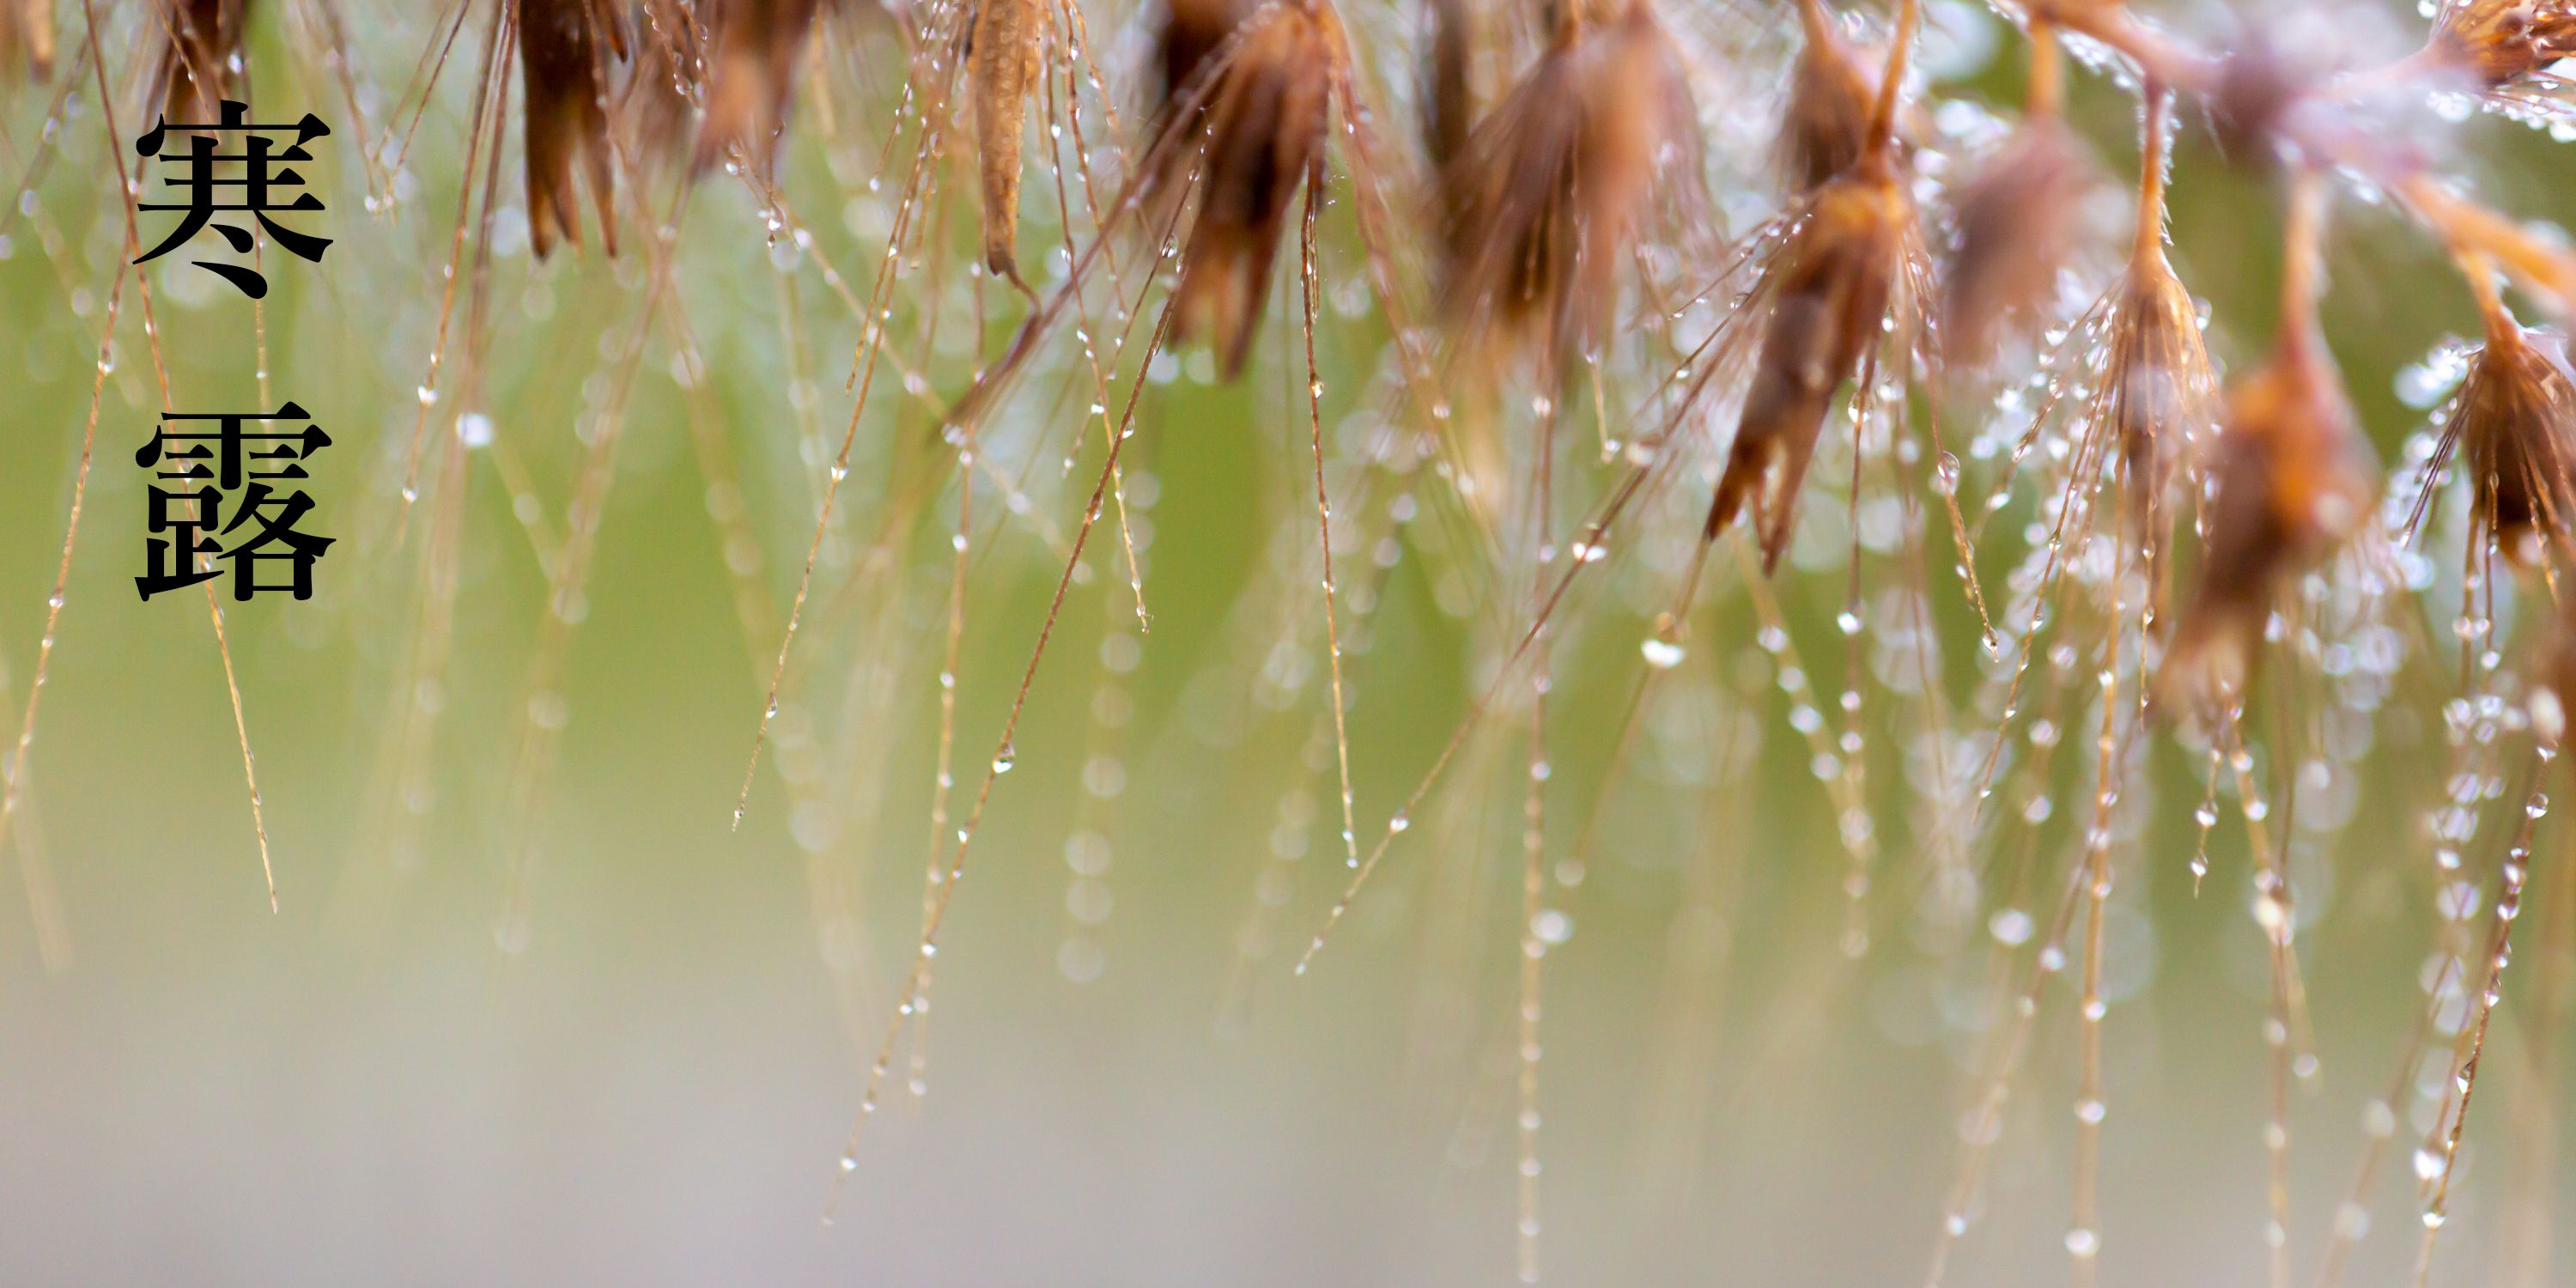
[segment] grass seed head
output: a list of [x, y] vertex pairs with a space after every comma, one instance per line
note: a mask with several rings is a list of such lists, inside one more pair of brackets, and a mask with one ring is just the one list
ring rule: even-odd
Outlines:
[[1197, 211], [1184, 248], [1174, 304], [1173, 344], [1207, 334], [1228, 380], [1241, 373], [1258, 326], [1288, 210], [1301, 182], [1319, 177], [1333, 85], [1345, 70], [1340, 30], [1331, 10], [1321, 3], [1285, 2], [1269, 8], [1240, 34], [1213, 73], [1196, 133], [1205, 148]]
[[1955, 199], [1958, 238], [1944, 276], [1941, 321], [1944, 356], [1954, 365], [1977, 368], [1991, 361], [2009, 323], [2041, 315], [2055, 295], [2059, 272], [2076, 236], [2076, 215], [2089, 186], [2091, 168], [2082, 143], [2055, 117], [2026, 122], [1961, 186]]
[[2248, 30], [2242, 47], [2226, 56], [2217, 69], [2216, 80], [2206, 100], [2211, 135], [2221, 154], [2239, 166], [2261, 171], [2278, 163], [2284, 127], [2314, 87], [2320, 75], [2306, 60], [2275, 45], [2260, 29]]
[[1855, 374], [1864, 354], [1878, 342], [1915, 214], [1892, 165], [1883, 154], [1871, 156], [1817, 192], [1802, 224], [1758, 291], [1770, 301], [1766, 329], [1729, 456], [1703, 530], [1704, 539], [1714, 539], [1751, 505], [1767, 569], [1776, 566], [1794, 528], [1796, 499], [1834, 393]]
[[797, 64], [816, 17], [820, 0], [727, 0], [717, 18], [695, 163], [702, 170], [732, 149], [740, 148], [750, 164], [765, 172], [773, 165], [777, 143], [788, 117]]
[[1649, 220], [1664, 161], [1692, 150], [1694, 114], [1688, 84], [1664, 29], [1641, 0], [1590, 21], [1569, 16], [1539, 62], [1475, 133], [1449, 176], [1458, 203], [1444, 235], [1452, 266], [1451, 306], [1471, 333], [1524, 338], [1557, 359], [1597, 340], [1616, 301], [1619, 266], [1629, 259], [1638, 230]]
[[1168, 0], [1161, 10], [1154, 37], [1155, 55], [1153, 62], [1158, 78], [1153, 86], [1153, 115], [1162, 119], [1178, 107], [1209, 58], [1219, 50], [1254, 7], [1248, 0]]
[[2462, 446], [2475, 500], [2477, 529], [2494, 538], [2509, 556], [2527, 562], [2536, 560], [2550, 545], [2567, 540], [2576, 492], [2570, 485], [2570, 466], [2576, 463], [2576, 374], [2571, 374], [2563, 335], [2506, 325], [2490, 328], [2489, 340], [2472, 361], [2442, 434], [2445, 440]]
[[248, 16], [249, 0], [166, 0], [155, 18], [159, 48], [157, 82], [161, 87], [159, 101], [166, 121], [207, 122], [218, 120], [220, 100], [228, 96], [234, 83], [233, 61], [240, 51]]
[[[1144, 179], [1160, 203], [1178, 199], [1179, 182], [1198, 160], [1201, 126], [1214, 99], [1216, 66], [1211, 61], [1255, 8], [1253, 0], [1169, 0], [1159, 8], [1153, 39], [1146, 139], [1154, 141], [1143, 163], [1148, 168]], [[1175, 117], [1187, 104], [1197, 119], [1185, 125], [1175, 125]], [[1147, 222], [1158, 228], [1165, 222], [1161, 215], [1149, 215]]]
[[2450, 0], [2438, 19], [2432, 46], [2444, 60], [2471, 70], [2489, 89], [2503, 89], [2549, 68], [2562, 59], [2576, 57], [2576, 0]]
[[1792, 68], [1780, 136], [1775, 146], [1776, 164], [1785, 184], [1795, 193], [1809, 193], [1853, 166], [1865, 148], [1880, 75], [1873, 59], [1853, 47], [1818, 0], [1805, 0], [1801, 7], [1805, 43]]
[[2119, 450], [2128, 487], [2132, 536], [2162, 550], [2170, 543], [2163, 529], [2161, 500], [2168, 477], [2204, 443], [2217, 387], [2198, 322], [2198, 307], [2159, 249], [2149, 248], [2132, 263], [2110, 326], [2103, 412]]
[[518, 36], [524, 88], [524, 144], [530, 238], [536, 256], [546, 257], [558, 237], [578, 247], [582, 243], [573, 165], [578, 154], [598, 214], [604, 250], [616, 254], [613, 159], [608, 133], [605, 58], [624, 43], [613, 16], [593, 0], [518, 0]]
[[626, 132], [638, 142], [643, 158], [658, 159], [677, 155], [689, 134], [696, 108], [693, 100], [702, 97], [703, 42], [706, 31], [696, 12], [679, 0], [643, 0], [632, 8], [632, 68], [618, 105]]
[[1434, 174], [1443, 177], [1464, 153], [1475, 122], [1475, 100], [1472, 71], [1476, 18], [1465, 0], [1429, 0], [1429, 30], [1423, 65], [1422, 123], [1425, 153]]
[[2376, 489], [2376, 466], [2321, 341], [2304, 328], [2295, 328], [2265, 363], [2230, 386], [2212, 467], [2217, 488], [2209, 510], [2199, 580], [2158, 677], [2166, 699], [2188, 710], [2209, 713], [2242, 697], [2279, 588], [2290, 578], [2324, 560], [2369, 517]]

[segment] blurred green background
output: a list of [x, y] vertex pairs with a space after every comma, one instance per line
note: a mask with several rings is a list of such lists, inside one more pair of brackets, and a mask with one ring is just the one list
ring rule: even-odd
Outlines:
[[[919, 396], [879, 373], [750, 813], [728, 829], [831, 448], [893, 186], [874, 187], [894, 64], [875, 22], [837, 18], [782, 172], [784, 236], [746, 184], [712, 174], [691, 197], [657, 298], [641, 204], [626, 207], [627, 253], [530, 263], [508, 130], [485, 313], [462, 292], [434, 406], [417, 394], [437, 333], [483, 10], [475, 10], [401, 167], [357, 163], [357, 140], [397, 136], [434, 14], [351, 5], [363, 129], [313, 58], [315, 5], [262, 10], [248, 53], [260, 115], [333, 122], [320, 266], [272, 258], [259, 319], [273, 396], [300, 401], [338, 441], [315, 465], [318, 530], [341, 538], [307, 603], [226, 605], [282, 910], [269, 911], [228, 698], [202, 601], [137, 602], [144, 478], [131, 458], [159, 406], [130, 284], [10, 861], [32, 893], [0, 898], [0, 1282], [38, 1284], [1470, 1284], [1513, 1274], [1513, 995], [1526, 767], [1512, 711], [1472, 742], [1319, 960], [1289, 968], [1342, 884], [1290, 276], [1238, 388], [1186, 351], [1148, 388], [1128, 463], [1152, 631], [1137, 635], [1112, 519], [1087, 553], [940, 943], [926, 1095], [905, 1089], [910, 1042], [827, 1229], [818, 1213], [920, 921], [956, 497], [930, 419], [1020, 317], [962, 269], [971, 172], [943, 173], [939, 227], [958, 232], [899, 285], [895, 352], [915, 364], [942, 309]], [[1915, 718], [1908, 699], [1870, 692], [1883, 931], [1857, 967], [1838, 954], [1846, 861], [1750, 604], [1721, 558], [1688, 663], [1659, 685], [1624, 777], [1612, 783], [1638, 643], [1696, 525], [1702, 475], [1660, 499], [1637, 558], [1588, 587], [1555, 642], [1547, 903], [1572, 932], [1547, 955], [1542, 1154], [1546, 1277], [1559, 1284], [1917, 1282], [1994, 1033], [1988, 939], [1915, 903], [1924, 814], [1881, 732]], [[2194, 896], [2198, 759], [2160, 738], [2123, 829], [2110, 943], [2102, 1281], [2253, 1284], [2262, 1278], [2264, 1008], [2242, 827], [2218, 828], [2209, 889]], [[0, 259], [0, 717], [26, 701], [120, 253], [110, 145], [85, 68], [11, 86], [6, 172], [33, 175]], [[1383, 320], [1337, 205], [1322, 330], [1352, 726], [1365, 847], [1490, 677], [1517, 610], [1495, 599], [1451, 522], [1387, 518], [1399, 490], [1355, 465], [1387, 405]], [[2445, 752], [2429, 711], [2379, 717], [2376, 744], [2307, 806], [2340, 817], [2292, 847], [2322, 1073], [2292, 1114], [2292, 1250], [2303, 1283], [2336, 1221], [2432, 950], [2425, 813]], [[1088, 379], [1061, 340], [988, 429], [957, 675], [960, 793], [972, 793], [1000, 728], [1097, 461], [1063, 462]], [[2522, 1001], [2535, 979], [2566, 970], [2569, 862], [2549, 828], [2437, 1263], [2436, 1282], [2511, 1282], [2517, 1238], [2576, 1227], [2564, 1166], [2565, 1035]], [[2385, 462], [2425, 416], [2397, 379], [2473, 317], [2464, 290], [2396, 218], [2347, 199], [2336, 229], [2328, 326]], [[1954, 1282], [2054, 1282], [2066, 1273], [2074, 999], [2052, 984]], [[2261, 348], [2276, 290], [2273, 195], [2186, 130], [2174, 204], [2175, 260], [2241, 365]], [[245, 302], [193, 268], [154, 264], [151, 302], [182, 409], [257, 402], [259, 341]], [[2565, 148], [2517, 125], [2430, 127], [2500, 208], [2572, 216]], [[1840, 506], [1819, 505], [1778, 594], [1807, 664], [1842, 674]], [[2403, 1127], [2367, 1193], [2372, 1224], [2346, 1281], [2411, 1283], [2418, 1228]], [[623, 425], [578, 609], [548, 625], [550, 568], [594, 443]], [[1991, 18], [1935, 9], [1945, 92], [2009, 103], [2018, 73]], [[2113, 174], [2132, 164], [2131, 107], [2089, 83], [2076, 104]], [[2040, 850], [2061, 864], [2090, 808], [2090, 763], [2067, 764]], [[118, 123], [134, 134], [137, 6], [109, 6]], [[418, 616], [437, 575], [456, 577], [444, 665], [424, 666]], [[1960, 679], [1976, 629], [1946, 581], [1931, 595]], [[1096, 26], [1112, 76], [1133, 70], [1134, 28]], [[1768, 111], [1764, 101], [1703, 103], [1714, 129]], [[419, 498], [399, 495], [417, 424], [426, 443]], [[1354, 14], [1364, 37], [1406, 31], [1403, 15]], [[1566, 485], [1589, 496], [1613, 475], [1589, 465]]]

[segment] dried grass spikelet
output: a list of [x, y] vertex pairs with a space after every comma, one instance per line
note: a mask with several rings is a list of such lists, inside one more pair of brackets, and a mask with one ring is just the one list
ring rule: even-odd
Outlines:
[[[1472, 69], [1476, 30], [1475, 16], [1466, 0], [1429, 0], [1429, 25], [1423, 66], [1421, 104], [1425, 152], [1434, 176], [1446, 176], [1465, 152], [1476, 119]], [[1445, 182], [1438, 185], [1445, 201], [1450, 190]], [[1454, 214], [1454, 205], [1443, 210], [1444, 220]]]
[[1175, 123], [1159, 149], [1178, 139], [1184, 152], [1195, 142], [1203, 151], [1195, 217], [1186, 237], [1173, 303], [1172, 344], [1207, 335], [1228, 380], [1241, 374], [1256, 332], [1289, 207], [1302, 182], [1320, 182], [1332, 87], [1348, 70], [1338, 18], [1322, 0], [1281, 0], [1261, 10], [1232, 39], [1221, 61], [1184, 77], [1205, 76], [1198, 121]]
[[155, 85], [160, 86], [158, 98], [165, 121], [212, 123], [218, 119], [221, 103], [235, 82], [234, 61], [240, 51], [248, 19], [249, 0], [168, 0], [159, 7]]
[[2311, 316], [2286, 322], [2284, 335], [2265, 364], [2231, 384], [2211, 466], [2217, 489], [2209, 511], [2199, 579], [2157, 677], [2165, 700], [2204, 714], [2225, 708], [2243, 695], [2278, 589], [2286, 579], [2320, 562], [2361, 526], [2371, 511], [2376, 489], [2376, 466]]
[[[1141, 183], [1151, 197], [1143, 221], [1148, 228], [1166, 227], [1171, 205], [1182, 197], [1181, 181], [1198, 161], [1200, 131], [1215, 87], [1199, 83], [1214, 70], [1211, 61], [1255, 7], [1255, 0], [1165, 0], [1156, 13], [1147, 90], [1145, 139], [1156, 141], [1141, 160]], [[1194, 120], [1182, 125], [1177, 119], [1186, 105]]]
[[775, 150], [788, 115], [797, 64], [819, 9], [819, 0], [725, 0], [716, 17], [704, 97], [705, 112], [697, 141], [694, 166], [702, 170], [730, 150], [740, 149], [751, 163], [766, 173], [774, 164]]
[[2325, 51], [2285, 47], [2263, 26], [2249, 22], [2240, 45], [2220, 60], [2204, 101], [2211, 136], [2220, 154], [2233, 164], [2252, 171], [2267, 171], [2281, 160], [2284, 137], [2293, 132], [2299, 114], [2313, 105], [2317, 88], [2330, 72], [2321, 65]]
[[2123, 281], [2110, 324], [2102, 399], [2103, 422], [2114, 436], [2127, 489], [2131, 539], [2153, 551], [2158, 567], [2168, 546], [2163, 501], [2167, 480], [2200, 446], [2215, 403], [2216, 385], [2198, 321], [2198, 307], [2152, 236], [2144, 239]]
[[1019, 214], [1025, 123], [1029, 95], [1039, 83], [1041, 46], [1047, 23], [1039, 0], [979, 0], [970, 30], [967, 70], [983, 197], [982, 218], [983, 254], [986, 268], [1012, 282], [1025, 294], [1031, 293], [1017, 266], [1015, 248]]
[[51, 0], [0, 0], [0, 74], [27, 73], [39, 78], [49, 75], [55, 54], [55, 33]]
[[2502, 89], [2546, 70], [2560, 60], [2576, 56], [2576, 0], [2447, 0], [2437, 18], [2431, 49], [2444, 61], [2470, 70], [2490, 90]]
[[2444, 426], [2426, 486], [2428, 493], [2440, 463], [2456, 449], [2464, 449], [2473, 498], [2472, 536], [2481, 545], [2490, 538], [2516, 563], [2537, 564], [2551, 546], [2567, 542], [2576, 514], [2576, 486], [2571, 486], [2571, 466], [2576, 466], [2576, 372], [2571, 372], [2564, 335], [2552, 331], [2524, 329], [2507, 317], [2490, 318], [2485, 344], [2472, 360]]
[[1249, 0], [1167, 0], [1160, 10], [1154, 35], [1153, 84], [1150, 116], [1158, 126], [1167, 124], [1208, 59], [1220, 49], [1254, 7]]
[[2083, 143], [2053, 114], [2027, 120], [1959, 189], [1955, 200], [1958, 237], [1944, 273], [1941, 314], [1943, 356], [1953, 366], [1976, 367], [1991, 361], [2010, 324], [2039, 315], [2055, 295], [2059, 271], [2074, 243], [2078, 209], [2091, 184], [2092, 172]]
[[1775, 147], [1775, 163], [1784, 183], [1794, 193], [1809, 193], [1852, 166], [1865, 148], [1878, 86], [1878, 70], [1870, 58], [1843, 37], [1838, 23], [1818, 0], [1799, 0], [1804, 44], [1791, 72], [1780, 135]]
[[1914, 226], [1914, 212], [1886, 148], [1881, 148], [1815, 193], [1804, 220], [1758, 289], [1771, 309], [1733, 443], [1703, 529], [1703, 541], [1715, 540], [1750, 504], [1768, 571], [1775, 567], [1793, 531], [1798, 494], [1835, 392], [1857, 373], [1862, 357], [1880, 340], [1890, 296]]
[[625, 53], [625, 33], [603, 0], [517, 0], [518, 37], [524, 85], [524, 143], [530, 236], [535, 255], [544, 259], [558, 238], [577, 246], [582, 244], [573, 165], [577, 154], [600, 221], [602, 245], [609, 255], [616, 255], [613, 164], [606, 106], [607, 57]]
[[[1609, 0], [1614, 6], [1584, 17], [1575, 5], [1565, 8], [1550, 48], [1474, 133], [1450, 174], [1457, 207], [1443, 234], [1450, 256], [1449, 308], [1473, 336], [1522, 341], [1554, 363], [1597, 341], [1616, 303], [1619, 269], [1652, 211], [1665, 161], [1694, 147], [1694, 110], [1682, 68], [1666, 33], [1643, 0]], [[1695, 175], [1696, 164], [1682, 164], [1675, 172]]]

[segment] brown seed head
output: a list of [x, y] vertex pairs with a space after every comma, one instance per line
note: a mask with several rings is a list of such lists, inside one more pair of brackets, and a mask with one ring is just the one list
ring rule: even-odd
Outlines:
[[1473, 136], [1448, 178], [1457, 209], [1444, 232], [1451, 259], [1450, 309], [1472, 333], [1493, 333], [1526, 340], [1542, 353], [1558, 359], [1597, 340], [1615, 304], [1619, 269], [1651, 212], [1663, 160], [1692, 145], [1694, 113], [1687, 84], [1664, 29], [1642, 2], [1594, 22], [1565, 22], [1552, 46]]
[[2444, 59], [2471, 70], [2489, 89], [2502, 89], [2543, 70], [2562, 59], [2576, 57], [2576, 0], [2448, 0], [2435, 28], [2433, 47]]
[[2443, 431], [2443, 442], [2463, 446], [2475, 499], [2475, 530], [2496, 540], [2508, 556], [2523, 562], [2535, 562], [2551, 545], [2565, 541], [2576, 522], [2576, 489], [2571, 489], [2571, 466], [2576, 466], [2576, 373], [2571, 373], [2563, 335], [2508, 326], [2491, 327], [2487, 343], [2473, 359]]
[[2238, 165], [2259, 169], [2271, 166], [2279, 159], [2280, 138], [2292, 115], [2314, 87], [2319, 75], [2299, 57], [2271, 43], [2259, 29], [2248, 30], [2241, 46], [2220, 61], [2215, 82], [2206, 100], [2211, 133], [2222, 155]]
[[1801, 8], [1806, 43], [1793, 67], [1779, 140], [1775, 146], [1776, 164], [1785, 184], [1795, 193], [1809, 193], [1851, 167], [1864, 151], [1880, 75], [1873, 59], [1851, 46], [1818, 0], [1803, 0]]
[[159, 49], [156, 83], [161, 86], [160, 105], [166, 121], [211, 123], [218, 119], [221, 101], [236, 83], [232, 60], [239, 54], [247, 23], [249, 0], [166, 0], [157, 13]]
[[2091, 168], [2082, 143], [2053, 115], [2024, 123], [1960, 189], [1956, 201], [1958, 239], [1944, 276], [1941, 322], [1944, 355], [1953, 365], [1975, 367], [1991, 361], [2009, 322], [2025, 322], [2043, 312], [2056, 293], [2058, 274], [2074, 240], [2077, 210], [2090, 185]]
[[[1162, 203], [1175, 199], [1174, 187], [1196, 161], [1199, 129], [1215, 96], [1213, 59], [1256, 6], [1253, 0], [1167, 0], [1160, 10], [1154, 34], [1156, 76], [1151, 80], [1146, 139], [1158, 141], [1145, 158], [1145, 181]], [[1199, 119], [1184, 127], [1174, 127], [1174, 119], [1186, 104]], [[1148, 216], [1148, 222], [1159, 228], [1164, 221], [1159, 216]]]
[[1891, 162], [1877, 153], [1817, 192], [1804, 221], [1758, 291], [1771, 302], [1764, 337], [1727, 462], [1704, 527], [1703, 540], [1714, 540], [1750, 503], [1768, 568], [1775, 567], [1793, 531], [1796, 499], [1832, 398], [1880, 338], [1894, 279], [1904, 258], [1915, 215]]
[[1217, 52], [1255, 5], [1249, 0], [1169, 0], [1162, 8], [1155, 36], [1155, 67], [1160, 76], [1153, 86], [1152, 116], [1160, 120], [1176, 109], [1209, 57]]
[[2277, 590], [2285, 580], [2323, 560], [2366, 520], [2377, 488], [2376, 467], [2320, 340], [2304, 330], [2287, 337], [2271, 359], [2230, 387], [2212, 469], [2216, 480], [2198, 586], [2182, 617], [2158, 680], [2167, 700], [2204, 713], [2242, 697]]
[[574, 159], [578, 153], [600, 222], [604, 250], [616, 254], [613, 161], [607, 130], [605, 58], [624, 41], [615, 19], [598, 0], [518, 0], [517, 19], [525, 101], [523, 124], [530, 238], [537, 257], [546, 257], [558, 236], [577, 247], [581, 242], [578, 208], [574, 193]]
[[51, 0], [0, 0], [0, 74], [15, 74], [22, 70], [38, 78], [48, 76], [55, 53], [55, 38]]
[[1207, 333], [1228, 380], [1242, 372], [1257, 327], [1290, 202], [1303, 182], [1320, 181], [1332, 89], [1347, 68], [1339, 21], [1327, 5], [1317, 2], [1275, 4], [1238, 35], [1221, 63], [1210, 67], [1201, 118], [1183, 127], [1181, 152], [1193, 141], [1204, 147], [1197, 213], [1187, 238], [1175, 292], [1172, 343]]
[[2169, 474], [2198, 447], [2206, 433], [2217, 389], [2198, 324], [2198, 307], [2160, 250], [2149, 246], [2132, 262], [2110, 323], [2107, 370], [2100, 411], [2120, 450], [2128, 487], [2131, 537], [2162, 555], [2168, 544], [2161, 500]]
[[[1423, 67], [1422, 122], [1426, 153], [1434, 174], [1445, 177], [1465, 151], [1475, 119], [1472, 67], [1476, 20], [1466, 0], [1429, 0], [1429, 32]], [[1449, 187], [1445, 181], [1440, 186], [1445, 196]]]
[[681, 0], [643, 0], [632, 8], [632, 69], [620, 106], [628, 136], [636, 139], [643, 157], [657, 159], [676, 155], [689, 129], [696, 99], [702, 97], [703, 46], [708, 33], [703, 18], [713, 16], [712, 11], [696, 8]]
[[705, 113], [696, 148], [695, 166], [702, 170], [733, 148], [743, 149], [749, 162], [765, 172], [774, 164], [775, 149], [789, 113], [797, 61], [814, 23], [820, 0], [725, 0], [717, 17], [705, 96]]

